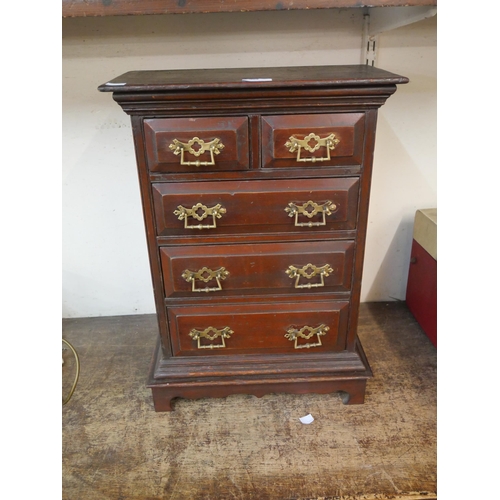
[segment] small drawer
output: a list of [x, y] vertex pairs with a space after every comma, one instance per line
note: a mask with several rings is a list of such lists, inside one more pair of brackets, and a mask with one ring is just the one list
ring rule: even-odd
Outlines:
[[219, 355], [262, 353], [283, 353], [328, 352], [344, 350], [349, 303], [345, 301], [333, 302], [311, 302], [302, 303], [247, 304], [210, 306], [180, 306], [167, 309], [174, 356]]
[[296, 168], [358, 165], [362, 164], [364, 136], [364, 128], [365, 117], [364, 113], [340, 113], [336, 114], [288, 115], [262, 116], [262, 168]]
[[331, 241], [287, 243], [269, 243], [248, 245], [164, 246], [160, 250], [166, 297], [176, 297], [197, 296], [208, 294], [217, 297], [238, 294], [250, 294], [291, 293], [312, 294], [316, 291], [321, 292], [348, 292], [351, 287], [354, 241]]
[[356, 228], [359, 182], [358, 177], [346, 178], [254, 181], [237, 181], [178, 183], [156, 183], [152, 185], [157, 232], [158, 236], [180, 235], [227, 234], [237, 234], [263, 232], [307, 233], [328, 230], [350, 230]]
[[248, 117], [214, 117], [206, 118], [144, 119], [145, 141], [149, 170], [155, 172], [181, 173], [248, 170], [249, 166]]

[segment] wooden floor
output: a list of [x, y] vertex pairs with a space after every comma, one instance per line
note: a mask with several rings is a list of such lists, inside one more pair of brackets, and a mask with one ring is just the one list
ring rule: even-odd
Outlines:
[[[298, 395], [272, 394], [259, 398], [247, 395], [230, 396], [224, 399], [174, 400], [175, 412], [154, 413], [150, 391], [145, 386], [149, 363], [156, 340], [156, 321], [154, 316], [128, 316], [63, 320], [63, 337], [74, 346], [80, 357], [81, 373], [75, 393], [63, 410], [63, 500], [147, 500], [160, 499], [183, 500], [219, 499], [256, 500], [326, 499], [347, 500], [394, 499], [430, 500], [436, 497], [436, 351], [403, 303], [374, 303], [362, 305], [358, 332], [375, 376], [368, 382], [365, 405], [344, 406], [338, 395]], [[70, 351], [63, 351], [63, 397], [71, 387], [74, 365]], [[300, 424], [299, 418], [310, 413], [315, 419], [311, 425]]]

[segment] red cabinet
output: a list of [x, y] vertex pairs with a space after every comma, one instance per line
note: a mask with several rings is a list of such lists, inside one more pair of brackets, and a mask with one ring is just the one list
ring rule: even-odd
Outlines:
[[437, 209], [424, 209], [417, 211], [415, 218], [406, 296], [406, 304], [434, 346], [437, 347]]

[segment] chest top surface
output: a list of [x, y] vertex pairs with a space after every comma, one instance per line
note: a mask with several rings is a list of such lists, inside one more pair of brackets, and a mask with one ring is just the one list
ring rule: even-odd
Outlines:
[[336, 66], [319, 66], [267, 68], [194, 69], [182, 70], [152, 70], [127, 72], [99, 86], [99, 90], [105, 92], [152, 92], [194, 89], [198, 90], [214, 88], [223, 89], [232, 89], [313, 87], [317, 88], [326, 87], [359, 87], [403, 84], [409, 82], [408, 78], [377, 68], [365, 65], [338, 65]]

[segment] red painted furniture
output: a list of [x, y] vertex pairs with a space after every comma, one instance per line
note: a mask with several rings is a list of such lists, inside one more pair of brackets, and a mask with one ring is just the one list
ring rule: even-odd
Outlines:
[[432, 343], [437, 347], [437, 209], [425, 209], [416, 211], [409, 272], [406, 296], [406, 304]]

